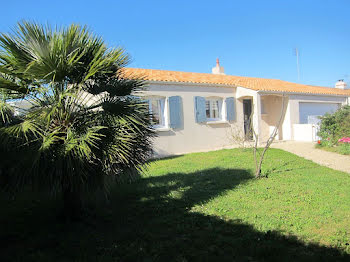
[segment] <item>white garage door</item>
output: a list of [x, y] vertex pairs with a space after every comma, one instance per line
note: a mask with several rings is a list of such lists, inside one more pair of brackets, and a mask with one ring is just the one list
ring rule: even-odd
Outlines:
[[319, 121], [318, 120], [318, 116], [322, 116], [327, 113], [332, 113], [336, 111], [341, 105], [342, 104], [336, 103], [320, 103], [304, 102], [300, 102], [299, 105], [299, 110], [300, 124], [316, 124], [315, 122]]

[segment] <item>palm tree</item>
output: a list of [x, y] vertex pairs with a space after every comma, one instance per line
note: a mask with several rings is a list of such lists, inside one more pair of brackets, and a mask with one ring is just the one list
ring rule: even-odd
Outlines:
[[[106, 177], [117, 176], [128, 170], [142, 171], [142, 167], [150, 155], [154, 132], [150, 127], [150, 118], [147, 105], [133, 94], [143, 89], [145, 83], [134, 76], [124, 76], [123, 67], [129, 62], [129, 58], [123, 49], [108, 49], [102, 39], [92, 34], [87, 28], [76, 25], [54, 30], [50, 27], [22, 21], [12, 33], [0, 34], [0, 89], [4, 95], [1, 104], [0, 151], [1, 157], [0, 186], [8, 191], [15, 192], [29, 185], [36, 189], [48, 189], [53, 193], [62, 193], [64, 204], [64, 214], [70, 217], [79, 215], [82, 207], [82, 196], [84, 192], [91, 192], [99, 188], [106, 189]], [[9, 107], [7, 101], [20, 98], [32, 104], [27, 110], [17, 111]]]

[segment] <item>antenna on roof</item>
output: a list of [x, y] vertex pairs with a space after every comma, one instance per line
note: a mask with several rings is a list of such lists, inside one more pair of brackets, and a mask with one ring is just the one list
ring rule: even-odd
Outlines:
[[297, 72], [298, 74], [298, 81], [300, 81], [300, 76], [299, 61], [299, 49], [297, 48], [294, 49], [294, 54], [296, 57]]

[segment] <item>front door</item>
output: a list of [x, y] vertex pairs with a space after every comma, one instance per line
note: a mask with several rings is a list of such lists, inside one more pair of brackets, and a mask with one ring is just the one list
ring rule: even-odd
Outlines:
[[251, 123], [252, 105], [252, 100], [250, 99], [244, 99], [243, 102], [244, 123], [244, 127], [245, 139], [248, 140], [252, 140], [253, 138], [253, 136], [251, 128]]

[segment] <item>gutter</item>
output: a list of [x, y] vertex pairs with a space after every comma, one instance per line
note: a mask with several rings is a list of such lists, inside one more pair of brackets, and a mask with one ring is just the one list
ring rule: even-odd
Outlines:
[[258, 94], [277, 94], [298, 95], [303, 95], [316, 96], [314, 95], [321, 96], [332, 96], [339, 97], [350, 98], [350, 94], [348, 95], [329, 94], [315, 93], [310, 93], [296, 92], [292, 92], [274, 91], [256, 90]]
[[342, 94], [344, 95], [332, 94], [313, 93], [301, 92], [295, 92], [275, 91], [257, 90], [241, 86], [235, 85], [222, 84], [204, 83], [185, 82], [169, 81], [146, 81], [148, 80], [144, 81], [148, 84], [160, 85], [178, 85], [195, 86], [210, 87], [231, 88], [236, 88], [238, 87], [250, 90], [256, 92], [260, 94], [274, 94], [301, 95], [307, 95], [314, 96], [312, 95], [323, 96], [331, 96], [348, 98], [348, 102], [350, 105], [350, 94], [348, 95]]
[[235, 85], [222, 84], [204, 83], [186, 82], [168, 81], [153, 81], [145, 80], [146, 84], [151, 84], [160, 85], [158, 84], [167, 85], [177, 85], [196, 86], [213, 87], [230, 88], [235, 88], [239, 87]]

